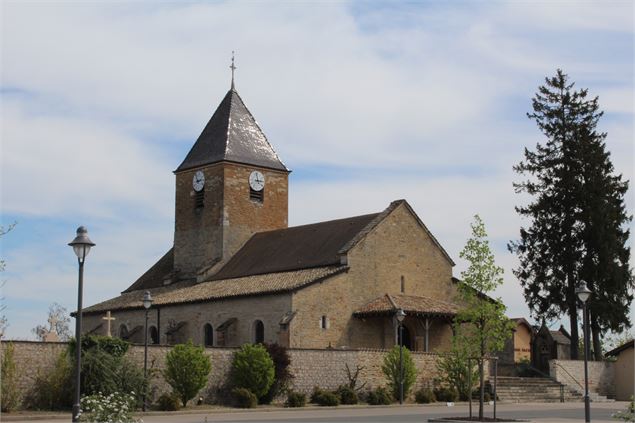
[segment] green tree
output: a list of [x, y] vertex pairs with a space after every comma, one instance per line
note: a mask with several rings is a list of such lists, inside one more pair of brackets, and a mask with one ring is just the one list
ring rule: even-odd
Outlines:
[[456, 342], [466, 347], [466, 353], [479, 358], [480, 399], [479, 404], [479, 419], [483, 419], [484, 385], [484, 361], [486, 356], [502, 350], [506, 340], [512, 335], [513, 323], [505, 315], [506, 308], [500, 299], [494, 300], [486, 296], [503, 283], [502, 275], [504, 270], [495, 264], [495, 259], [490, 248], [484, 224], [479, 216], [475, 214], [472, 226], [472, 235], [459, 256], [469, 263], [468, 269], [461, 273], [462, 282], [459, 286], [459, 294], [463, 306], [455, 318], [455, 330]]
[[232, 364], [231, 379], [232, 383], [235, 388], [243, 388], [247, 389], [257, 396], [259, 399], [265, 396], [274, 382], [275, 373], [273, 360], [265, 348], [262, 344], [244, 344], [239, 350], [234, 353]]
[[629, 266], [630, 250], [626, 245], [629, 235], [627, 225], [630, 220], [624, 205], [624, 197], [629, 185], [620, 175], [615, 175], [604, 141], [607, 135], [597, 131], [597, 124], [603, 113], [599, 109], [598, 97], [588, 99], [588, 89], [575, 90], [563, 70], [558, 70], [554, 77], [546, 79], [532, 100], [533, 112], [528, 114], [547, 139], [544, 143], [537, 143], [535, 150], [525, 149], [524, 160], [514, 167], [515, 172], [528, 179], [514, 184], [517, 193], [528, 193], [534, 199], [529, 205], [516, 207], [516, 211], [531, 222], [528, 227], [521, 227], [520, 240], [509, 243], [509, 250], [517, 254], [520, 264], [514, 272], [523, 286], [525, 298], [534, 317], [552, 319], [567, 313], [570, 319], [571, 351], [572, 358], [578, 358], [579, 327], [575, 287], [583, 280], [594, 293], [588, 303], [591, 327], [596, 353], [600, 354], [600, 336], [607, 330], [618, 331], [629, 325], [628, 312], [632, 299], [633, 278]]
[[[382, 367], [382, 371], [388, 380], [388, 386], [391, 391], [394, 398], [399, 400], [400, 390], [400, 349], [399, 345], [396, 345], [385, 355]], [[417, 370], [409, 350], [405, 347], [403, 347], [403, 388], [404, 398], [406, 398], [416, 379]]]
[[209, 374], [211, 370], [211, 363], [210, 358], [206, 355], [203, 347], [194, 346], [191, 340], [186, 344], [181, 344], [174, 346], [170, 352], [166, 355], [166, 367], [163, 374], [166, 381], [180, 398], [185, 408], [188, 401], [195, 397], [198, 392], [206, 386]]

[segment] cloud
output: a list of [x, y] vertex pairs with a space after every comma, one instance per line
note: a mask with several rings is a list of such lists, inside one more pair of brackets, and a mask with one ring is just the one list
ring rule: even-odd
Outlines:
[[64, 248], [78, 224], [86, 224], [98, 245], [91, 255], [91, 286], [86, 291], [86, 304], [107, 298], [124, 289], [169, 248], [173, 232], [174, 178], [171, 172], [179, 164], [229, 87], [229, 51], [237, 50], [237, 88], [282, 158], [291, 167], [290, 222], [296, 224], [383, 210], [391, 200], [406, 197], [455, 260], [468, 234], [472, 214], [479, 213], [485, 220], [499, 259], [508, 272], [501, 293], [514, 315], [526, 312], [511, 271], [515, 261], [503, 245], [518, 234], [519, 221], [512, 207], [524, 198], [513, 193], [511, 166], [521, 160], [523, 148], [542, 139], [533, 122], [524, 117], [537, 86], [560, 66], [582, 87], [590, 87], [608, 113], [602, 122], [617, 171], [632, 179], [633, 159], [633, 16], [631, 3], [511, 3], [410, 4], [346, 3], [166, 3], [54, 3], [6, 2], [2, 3], [2, 218], [20, 221], [20, 242], [2, 240], [9, 263], [7, 298], [22, 309], [11, 319], [38, 324], [47, 305], [22, 306], [39, 291], [41, 300], [57, 301], [72, 309], [74, 300], [63, 301], [74, 288], [75, 269]]

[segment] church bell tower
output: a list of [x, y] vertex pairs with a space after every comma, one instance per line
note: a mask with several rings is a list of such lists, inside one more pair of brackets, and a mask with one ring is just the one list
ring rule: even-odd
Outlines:
[[175, 280], [200, 279], [213, 274], [256, 232], [284, 228], [288, 226], [288, 176], [290, 172], [282, 162], [234, 87], [232, 58], [232, 85], [180, 166], [175, 170], [176, 184], [174, 251]]

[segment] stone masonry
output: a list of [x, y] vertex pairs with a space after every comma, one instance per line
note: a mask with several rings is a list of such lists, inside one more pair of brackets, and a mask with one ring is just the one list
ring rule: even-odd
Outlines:
[[[358, 381], [359, 385], [366, 383], [365, 389], [383, 386], [387, 383], [381, 369], [386, 350], [340, 350], [288, 349], [291, 360], [291, 372], [294, 376], [291, 389], [309, 394], [316, 385], [325, 389], [336, 389], [339, 385], [348, 383], [345, 367], [347, 363], [352, 372], [358, 366], [362, 366]], [[50, 343], [23, 341], [4, 341], [0, 346], [2, 355], [8, 342], [14, 345], [19, 388], [23, 396], [31, 390], [36, 376], [51, 370], [57, 358], [67, 347], [67, 343]], [[211, 357], [212, 369], [207, 386], [198, 394], [212, 401], [217, 394], [222, 393], [229, 374], [234, 348], [206, 348], [205, 353]], [[159, 374], [164, 367], [166, 355], [172, 347], [160, 345], [153, 345], [148, 347], [148, 367], [155, 376], [152, 381], [153, 397], [157, 398], [162, 392], [168, 392], [170, 388]], [[415, 390], [421, 387], [431, 387], [434, 379], [438, 377], [436, 364], [439, 357], [437, 354], [412, 352], [412, 356], [418, 371]], [[132, 345], [127, 355], [139, 366], [143, 365], [144, 346]]]
[[[551, 377], [576, 391], [584, 393], [584, 360], [549, 360], [549, 369]], [[589, 383], [589, 392], [598, 394], [609, 397], [614, 397], [615, 393], [614, 380], [614, 363], [610, 362], [606, 362], [588, 361]]]
[[[353, 310], [386, 293], [401, 294], [401, 277], [404, 277], [405, 294], [426, 296], [452, 301], [457, 295], [456, 287], [452, 280], [452, 265], [435, 244], [428, 232], [422, 228], [405, 206], [401, 204], [348, 253], [346, 259], [350, 267], [349, 271], [293, 293], [292, 301], [293, 310], [297, 312], [291, 324], [291, 346], [297, 348], [316, 348], [362, 346], [372, 348], [390, 348], [395, 342], [395, 331], [391, 317], [381, 317], [364, 320], [352, 317]], [[452, 332], [449, 322], [431, 318], [430, 351], [444, 351], [450, 347]], [[419, 319], [407, 317], [404, 323], [415, 338], [422, 338], [423, 330]], [[328, 329], [321, 329], [319, 323], [322, 315], [327, 317], [330, 323]]]
[[[256, 232], [284, 228], [288, 226], [288, 176], [286, 172], [277, 171], [251, 166], [222, 162], [177, 173], [176, 182], [174, 257], [174, 265], [179, 271], [175, 278], [195, 277], [198, 272], [202, 272], [202, 276], [227, 260]], [[249, 174], [256, 169], [265, 176], [264, 202], [260, 202], [249, 199]], [[195, 173], [200, 170], [204, 172], [205, 180], [203, 207], [196, 208], [196, 193], [192, 187], [192, 179]]]

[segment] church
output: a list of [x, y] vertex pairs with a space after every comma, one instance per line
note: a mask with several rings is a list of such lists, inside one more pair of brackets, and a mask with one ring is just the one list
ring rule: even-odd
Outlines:
[[452, 333], [451, 321], [460, 307], [455, 301], [459, 281], [452, 276], [453, 260], [405, 200], [396, 200], [374, 213], [288, 228], [289, 169], [285, 166], [236, 90], [232, 79], [231, 87], [187, 155], [175, 171], [175, 218], [173, 247], [119, 296], [84, 309], [83, 333], [117, 336], [135, 343], [143, 343], [146, 311], [141, 303], [147, 290], [154, 300], [148, 312], [149, 343], [170, 345], [189, 341], [209, 347], [231, 347], [260, 342], [276, 343], [292, 348], [391, 348], [396, 342], [396, 312], [401, 309], [406, 313], [403, 330], [404, 345], [415, 351], [443, 351], [450, 348]]

